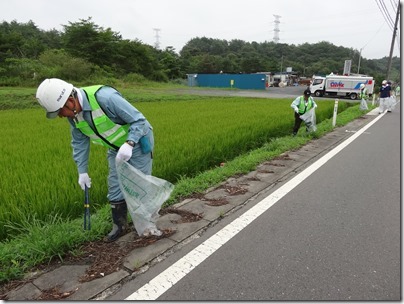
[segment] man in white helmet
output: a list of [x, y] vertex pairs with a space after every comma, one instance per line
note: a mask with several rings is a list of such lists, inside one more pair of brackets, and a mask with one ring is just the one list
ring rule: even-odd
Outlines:
[[108, 148], [107, 156], [109, 165], [108, 186], [108, 192], [107, 197], [111, 205], [113, 229], [104, 239], [109, 242], [114, 241], [124, 234], [127, 226], [127, 206], [119, 185], [115, 162], [116, 158], [127, 162], [147, 175], [151, 175], [152, 169], [152, 157], [154, 142], [152, 127], [143, 114], [130, 104], [118, 91], [111, 87], [99, 85], [77, 88], [71, 84], [59, 79], [53, 78], [44, 80], [37, 89], [36, 97], [41, 106], [46, 109], [46, 118], [66, 117], [71, 126], [73, 157], [78, 169], [79, 176], [78, 183], [83, 190], [91, 187], [91, 179], [88, 174], [88, 162], [90, 147], [90, 141]]
[[382, 85], [379, 92], [380, 103], [379, 106], [379, 114], [383, 113], [387, 107], [388, 112], [391, 112], [390, 98], [391, 94], [391, 87], [387, 84], [387, 80], [383, 80], [382, 83]]
[[363, 110], [368, 110], [367, 101], [369, 98], [368, 92], [366, 87], [364, 83], [363, 83], [361, 84], [360, 85], [360, 92], [359, 97], [361, 100], [360, 109]]

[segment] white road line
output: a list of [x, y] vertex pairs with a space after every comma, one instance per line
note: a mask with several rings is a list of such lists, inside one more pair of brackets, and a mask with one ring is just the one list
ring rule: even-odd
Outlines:
[[358, 137], [381, 118], [385, 114], [380, 114], [378, 117], [358, 131], [349, 138], [293, 178], [278, 189], [262, 200], [253, 207], [205, 241], [171, 266], [129, 296], [124, 300], [155, 300], [173, 286], [228, 241], [251, 223], [257, 218], [308, 177]]

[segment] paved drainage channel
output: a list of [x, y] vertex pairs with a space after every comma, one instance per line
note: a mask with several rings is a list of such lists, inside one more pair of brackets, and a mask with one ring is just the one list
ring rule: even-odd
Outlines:
[[[120, 290], [121, 286], [133, 280], [138, 276], [146, 272], [149, 268], [162, 261], [185, 246], [203, 235], [205, 231], [219, 223], [225, 217], [241, 209], [260, 196], [274, 188], [278, 184], [291, 176], [303, 170], [312, 159], [319, 157], [319, 154], [314, 154], [310, 153], [310, 157], [305, 156], [296, 152], [288, 152], [272, 160], [259, 165], [256, 170], [246, 175], [233, 177], [205, 194], [198, 194], [176, 206], [178, 208], [197, 202], [199, 207], [206, 206], [222, 206], [231, 204], [229, 197], [248, 195], [248, 198], [241, 199], [240, 203], [233, 205], [225, 212], [185, 239], [179, 242], [166, 251], [159, 255], [124, 279], [104, 291], [91, 300], [104, 300]], [[189, 221], [198, 221], [203, 219], [202, 213], [193, 213], [186, 210], [186, 217], [192, 219]], [[247, 189], [253, 182], [264, 184], [259, 187], [259, 191], [251, 192]], [[169, 208], [167, 211], [163, 211], [163, 214], [172, 213], [177, 213], [178, 209]], [[264, 175], [270, 178], [270, 183], [262, 181]], [[289, 161], [296, 161], [291, 167]], [[192, 211], [198, 208], [191, 206]], [[126, 268], [128, 272], [132, 270]], [[284, 161], [289, 163], [287, 166]]]
[[[293, 175], [302, 170], [306, 163], [316, 156], [308, 158], [294, 152], [294, 158], [292, 158], [288, 154], [284, 154], [273, 160], [262, 164], [254, 171], [244, 176], [234, 177], [205, 194], [196, 195], [192, 198], [185, 201], [176, 208], [190, 207], [190, 209], [199, 211], [204, 209], [208, 206], [223, 206], [228, 205], [227, 210], [213, 219], [211, 214], [206, 213], [204, 219], [208, 218], [209, 222], [186, 239], [182, 240], [172, 247], [152, 260], [148, 263], [117, 284], [107, 289], [103, 292], [92, 299], [99, 300], [103, 300], [112, 295], [120, 289], [122, 285], [133, 280], [139, 275], [145, 272], [155, 264], [160, 262], [186, 245], [203, 235], [206, 230], [218, 224], [221, 219], [237, 211], [254, 200], [259, 196], [273, 188], [283, 180], [287, 179], [289, 175]], [[292, 160], [294, 162], [295, 158], [303, 158], [304, 162], [296, 162], [291, 166], [284, 163]], [[196, 221], [202, 220], [204, 212], [192, 214]], [[254, 183], [262, 185], [256, 185], [251, 193], [248, 189]], [[266, 179], [270, 178], [270, 183], [266, 182], [262, 180], [265, 175]], [[235, 196], [240, 196], [240, 199], [236, 199]], [[167, 213], [176, 213], [171, 210]], [[231, 201], [237, 201], [235, 204]]]

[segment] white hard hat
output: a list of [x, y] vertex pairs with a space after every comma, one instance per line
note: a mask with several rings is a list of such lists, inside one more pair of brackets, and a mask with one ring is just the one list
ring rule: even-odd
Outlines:
[[363, 89], [365, 86], [366, 85], [362, 83], [361, 85], [360, 83], [360, 89]]
[[56, 118], [60, 110], [65, 104], [73, 89], [73, 85], [62, 80], [55, 78], [45, 79], [39, 86], [36, 93], [36, 97], [41, 106], [46, 109], [46, 118]]
[[383, 84], [387, 84], [387, 80], [383, 80], [382, 83]]

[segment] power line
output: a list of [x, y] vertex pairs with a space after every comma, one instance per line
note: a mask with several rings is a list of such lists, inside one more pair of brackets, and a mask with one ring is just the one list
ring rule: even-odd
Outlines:
[[[399, 27], [395, 27], [396, 34], [397, 48], [400, 53], [400, 29]], [[392, 7], [392, 9], [395, 14], [399, 15], [397, 11], [399, 8], [399, 3], [398, 3], [394, 0], [390, 0], [390, 3]]]
[[[400, 54], [400, 41], [401, 43], [400, 38], [401, 34], [400, 33], [400, 27], [398, 27], [396, 28], [397, 34], [397, 38], [396, 36], [397, 42], [397, 46]], [[393, 7], [393, 11], [395, 11], [395, 8], [396, 6], [398, 11], [400, 8], [400, 4], [396, 2], [393, 0], [391, 0], [391, 3]], [[397, 11], [396, 13], [399, 15], [400, 15]]]
[[374, 38], [379, 33], [383, 26], [383, 23], [377, 32], [376, 31], [373, 37], [363, 46], [363, 48], [367, 46]]
[[379, 1], [376, 0], [376, 3], [385, 20], [387, 24], [393, 32], [393, 36], [392, 45], [391, 51], [393, 49], [394, 41], [395, 40], [397, 40], [397, 45], [399, 52], [400, 50], [400, 30], [397, 26], [399, 16], [400, 2], [397, 3], [397, 2], [393, 0], [389, 0], [392, 7], [393, 12], [396, 16], [396, 19], [395, 24], [383, 0], [379, 0]]
[[[394, 25], [393, 19], [392, 18], [388, 10], [384, 1], [383, 0], [379, 0], [379, 1], [382, 5], [384, 11], [390, 24], [393, 25]], [[395, 11], [394, 8], [393, 11]]]
[[384, 13], [382, 8], [381, 8], [378, 0], [375, 0], [376, 3], [380, 12], [381, 12], [383, 17], [387, 24], [390, 28], [391, 29], [392, 29], [391, 26], [386, 18], [385, 14]]
[[394, 25], [394, 29], [393, 34], [391, 45], [389, 58], [387, 70], [386, 77], [387, 75], [386, 79], [389, 79], [390, 75], [392, 60], [393, 51], [395, 39], [396, 38], [395, 36], [396, 34], [399, 17], [400, 9], [400, 2], [397, 6], [396, 17]]
[[396, 10], [397, 4], [394, 0], [390, 0], [390, 3], [392, 7], [394, 13]]
[[381, 13], [387, 24], [390, 28], [392, 31], [393, 29], [392, 23], [390, 23], [388, 17], [387, 19], [386, 13], [384, 7], [384, 3], [380, 0], [375, 0], [378, 7]]

